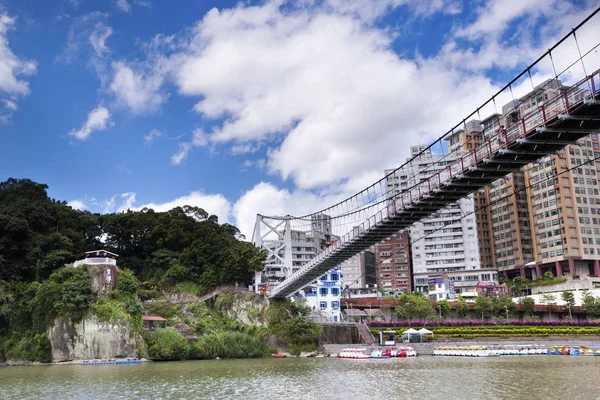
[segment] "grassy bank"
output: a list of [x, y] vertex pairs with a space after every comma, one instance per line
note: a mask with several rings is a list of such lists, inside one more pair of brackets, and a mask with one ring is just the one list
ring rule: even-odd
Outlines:
[[220, 358], [252, 358], [268, 356], [276, 351], [274, 349], [270, 349], [258, 338], [249, 334], [241, 332], [224, 332], [204, 335], [192, 342], [188, 342], [182, 334], [173, 328], [162, 328], [146, 333], [144, 337], [148, 346], [148, 355], [153, 360], [211, 359]]

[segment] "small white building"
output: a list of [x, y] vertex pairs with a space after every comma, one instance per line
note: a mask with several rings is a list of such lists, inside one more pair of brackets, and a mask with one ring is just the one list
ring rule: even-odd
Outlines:
[[298, 293], [298, 297], [306, 299], [306, 305], [312, 309], [311, 319], [317, 322], [341, 322], [341, 308], [340, 301], [342, 288], [340, 271], [337, 268], [320, 277], [315, 283], [307, 286]]
[[86, 266], [91, 278], [90, 282], [93, 293], [105, 293], [116, 288], [117, 275], [119, 271], [117, 264], [118, 255], [109, 251], [103, 250], [96, 250], [72, 255], [64, 267], [75, 268], [82, 265]]
[[432, 276], [428, 277], [428, 292], [429, 298], [433, 301], [450, 300], [455, 298], [454, 285], [454, 281], [450, 280], [446, 274], [438, 276]]
[[83, 253], [75, 254], [70, 257], [70, 263], [65, 264], [66, 267], [71, 267], [75, 268], [81, 265], [112, 265], [117, 266], [117, 261], [118, 255], [109, 251], [103, 250], [96, 250], [94, 251], [90, 251]]

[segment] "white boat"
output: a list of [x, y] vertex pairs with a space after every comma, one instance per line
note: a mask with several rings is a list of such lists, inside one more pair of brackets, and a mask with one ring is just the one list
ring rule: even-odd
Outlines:
[[367, 353], [367, 349], [365, 348], [347, 348], [341, 350], [337, 357], [339, 358], [354, 359], [367, 359], [371, 358], [369, 354]]

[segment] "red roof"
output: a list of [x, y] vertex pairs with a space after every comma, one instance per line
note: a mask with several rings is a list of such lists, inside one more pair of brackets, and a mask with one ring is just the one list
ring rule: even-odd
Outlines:
[[143, 316], [142, 319], [144, 321], [167, 321], [167, 320], [159, 316]]

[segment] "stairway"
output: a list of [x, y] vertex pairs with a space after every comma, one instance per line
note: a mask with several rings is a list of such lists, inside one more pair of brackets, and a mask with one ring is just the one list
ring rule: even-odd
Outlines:
[[360, 342], [368, 345], [372, 345], [376, 343], [374, 336], [372, 334], [369, 329], [367, 325], [363, 323], [357, 325], [358, 329], [359, 336], [359, 340]]

